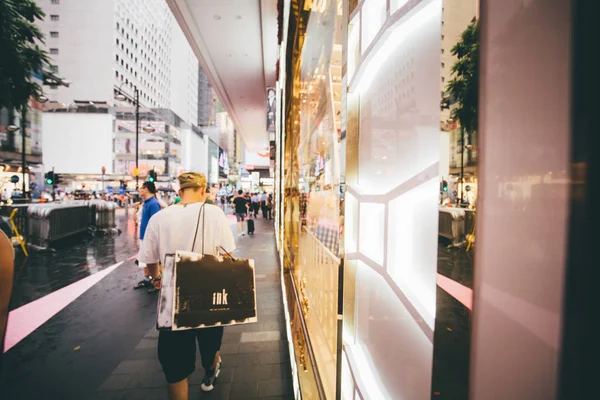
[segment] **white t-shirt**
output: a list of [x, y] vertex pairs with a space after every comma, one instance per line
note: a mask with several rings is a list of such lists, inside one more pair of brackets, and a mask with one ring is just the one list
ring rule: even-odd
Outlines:
[[[152, 216], [148, 224], [138, 257], [139, 262], [147, 264], [163, 262], [166, 254], [173, 254], [178, 250], [191, 251], [199, 214], [202, 203], [194, 203], [186, 206], [178, 205], [170, 206]], [[227, 218], [222, 210], [214, 205], [206, 204], [198, 226], [198, 233], [193, 251], [202, 253], [202, 243], [204, 239], [204, 254], [217, 255], [217, 247], [222, 246], [226, 251], [231, 252], [235, 249], [235, 241]]]

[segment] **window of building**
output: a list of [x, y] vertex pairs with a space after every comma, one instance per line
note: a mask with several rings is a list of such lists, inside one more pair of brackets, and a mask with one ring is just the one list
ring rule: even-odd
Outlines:
[[58, 85], [52, 84], [51, 83], [50, 88], [54, 90], [58, 89]]
[[55, 55], [59, 54], [59, 52], [58, 48], [51, 48], [50, 50], [50, 54]]
[[51, 15], [50, 17], [51, 21], [59, 21], [59, 15]]
[[60, 0], [51, 0], [51, 4], [56, 4], [54, 5], [60, 4]]
[[58, 66], [56, 65], [50, 65], [49, 67], [52, 72], [57, 73], [58, 73]]
[[50, 34], [51, 37], [54, 38], [58, 38], [59, 36], [59, 32], [55, 31], [51, 31]]
[[444, 54], [444, 49], [441, 49], [441, 53]]
[[117, 71], [115, 71], [115, 75], [117, 79], [119, 76], [119, 72]]
[[445, 82], [445, 78], [443, 77], [441, 77], [441, 81], [444, 82]]
[[445, 63], [442, 62], [441, 65], [442, 69], [443, 68], [445, 67]]

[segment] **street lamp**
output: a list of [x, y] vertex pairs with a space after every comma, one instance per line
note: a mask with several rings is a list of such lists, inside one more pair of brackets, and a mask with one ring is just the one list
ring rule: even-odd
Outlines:
[[[139, 122], [140, 118], [139, 113], [139, 92], [136, 85], [134, 87], [135, 116], [136, 127], [135, 130], [136, 135], [135, 156], [135, 168], [134, 172], [136, 180], [136, 190], [139, 190]], [[121, 88], [124, 84], [122, 82], [117, 91], [117, 93], [114, 97], [115, 100], [120, 101], [126, 101], [126, 96], [122, 93]]]
[[146, 119], [148, 123], [148, 124], [141, 129], [147, 133], [153, 133], [157, 130], [155, 128], [150, 125], [150, 120], [148, 117], [144, 116], [143, 115], [140, 119], [140, 123], [143, 119]]

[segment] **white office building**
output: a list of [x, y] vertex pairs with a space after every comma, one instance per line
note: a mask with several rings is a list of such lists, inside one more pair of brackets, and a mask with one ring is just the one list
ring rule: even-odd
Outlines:
[[37, 0], [46, 15], [45, 21], [39, 24], [46, 37], [46, 47], [52, 58], [54, 67], [62, 77], [71, 82], [69, 87], [50, 87], [47, 94], [50, 100], [67, 106], [76, 101], [84, 101], [113, 104], [115, 91], [119, 89], [129, 98], [126, 103], [133, 104], [134, 88], [138, 88], [141, 107], [170, 109], [190, 124], [197, 124], [198, 80], [198, 61], [164, 0]]

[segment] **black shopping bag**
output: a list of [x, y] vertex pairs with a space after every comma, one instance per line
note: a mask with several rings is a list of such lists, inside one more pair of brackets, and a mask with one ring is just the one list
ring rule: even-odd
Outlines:
[[[201, 253], [177, 250], [175, 254], [168, 254], [165, 258], [162, 274], [162, 283], [157, 310], [157, 328], [163, 330], [186, 330], [257, 322], [255, 272], [253, 259], [234, 259], [229, 253], [227, 257], [204, 254], [204, 243]], [[198, 224], [203, 213], [203, 205], [199, 213]], [[196, 237], [193, 238], [192, 251], [195, 245]]]
[[257, 322], [255, 282], [255, 273], [253, 260], [216, 257], [212, 255], [201, 255], [197, 253], [178, 251], [175, 256], [174, 282], [175, 283], [172, 330], [183, 330]]

